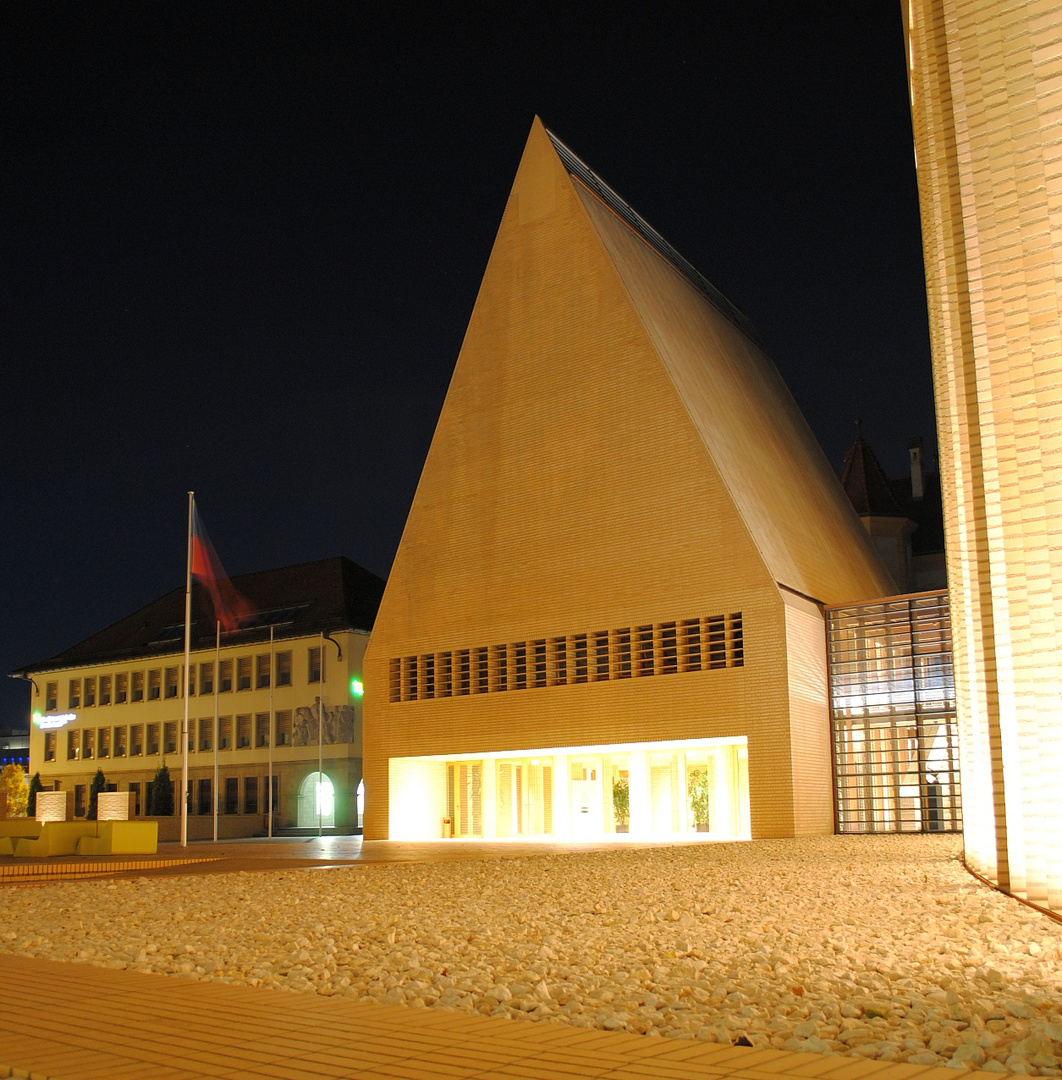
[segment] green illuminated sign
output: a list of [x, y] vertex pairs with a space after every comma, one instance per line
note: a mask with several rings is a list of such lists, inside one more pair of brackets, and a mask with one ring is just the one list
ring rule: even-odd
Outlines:
[[363, 684], [358, 678], [352, 678], [350, 683], [351, 693], [357, 697], [362, 697], [364, 690]]

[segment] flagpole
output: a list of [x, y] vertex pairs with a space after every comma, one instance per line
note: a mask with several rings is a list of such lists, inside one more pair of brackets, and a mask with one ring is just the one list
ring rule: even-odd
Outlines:
[[269, 703], [268, 762], [267, 803], [268, 823], [267, 836], [272, 839], [273, 831], [273, 750], [275, 719], [274, 706], [275, 666], [274, 641], [274, 634], [275, 626], [271, 623], [270, 630], [270, 664], [269, 668], [270, 686]]
[[214, 714], [212, 743], [214, 754], [213, 807], [213, 839], [216, 844], [218, 840], [218, 822], [219, 800], [218, 786], [219, 760], [218, 755], [219, 733], [219, 696], [220, 668], [220, 621], [216, 621], [216, 647], [214, 671]]
[[320, 637], [319, 656], [320, 666], [320, 682], [318, 740], [319, 744], [319, 766], [316, 787], [316, 798], [318, 814], [318, 837], [322, 836], [322, 803], [321, 796], [323, 788], [323, 750], [324, 700], [325, 663], [324, 636], [322, 631]]
[[186, 575], [185, 618], [185, 678], [182, 732], [181, 819], [181, 847], [187, 847], [188, 774], [189, 770], [188, 737], [189, 704], [191, 684], [190, 654], [191, 632], [192, 537], [193, 533], [194, 493], [189, 490]]

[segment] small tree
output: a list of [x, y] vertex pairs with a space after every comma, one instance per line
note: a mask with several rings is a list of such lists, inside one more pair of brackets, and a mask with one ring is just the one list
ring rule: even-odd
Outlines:
[[7, 811], [9, 816], [16, 817], [25, 816], [27, 811], [28, 789], [24, 771], [21, 765], [17, 763], [13, 763], [0, 768], [0, 790], [7, 794]]
[[35, 817], [36, 809], [37, 793], [44, 790], [43, 785], [41, 781], [39, 771], [33, 775], [30, 781], [28, 790], [27, 813], [28, 817]]
[[106, 790], [106, 783], [105, 776], [102, 769], [98, 769], [90, 784], [88, 805], [86, 817], [87, 820], [97, 820], [98, 812], [98, 797], [99, 793]]
[[617, 824], [624, 825], [629, 824], [629, 780], [625, 777], [621, 777], [614, 780], [612, 789], [614, 818]]
[[687, 790], [690, 808], [696, 825], [706, 830], [709, 826], [709, 816], [711, 792], [708, 770], [704, 769], [694, 769], [689, 772], [687, 780]]
[[163, 763], [156, 771], [152, 785], [150, 804], [148, 810], [149, 816], [157, 817], [162, 816], [171, 816], [174, 812], [174, 801], [173, 786], [167, 765]]

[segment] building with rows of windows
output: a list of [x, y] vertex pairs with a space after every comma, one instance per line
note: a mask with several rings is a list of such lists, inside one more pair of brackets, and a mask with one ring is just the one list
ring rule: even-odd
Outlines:
[[[235, 577], [234, 584], [257, 610], [236, 632], [218, 634], [207, 602], [194, 590], [189, 721], [189, 838], [211, 837], [216, 797], [221, 837], [260, 835], [267, 832], [269, 765], [272, 761], [274, 832], [308, 827], [350, 831], [360, 825], [358, 795], [361, 780], [361, 662], [383, 588], [382, 580], [343, 557]], [[147, 814], [155, 773], [165, 761], [179, 787], [184, 699], [184, 591], [181, 587], [65, 651], [15, 672], [32, 680], [30, 765], [47, 789], [72, 790], [75, 817], [85, 815], [91, 778], [102, 769], [109, 790], [131, 791], [136, 814]], [[177, 816], [160, 826], [164, 839], [176, 834]]]

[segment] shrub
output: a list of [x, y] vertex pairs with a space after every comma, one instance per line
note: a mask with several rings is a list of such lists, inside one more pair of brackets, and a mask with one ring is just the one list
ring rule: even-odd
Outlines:
[[86, 816], [86, 820], [97, 820], [98, 810], [98, 797], [99, 793], [106, 790], [106, 783], [105, 776], [101, 768], [97, 770], [90, 784], [88, 806]]

